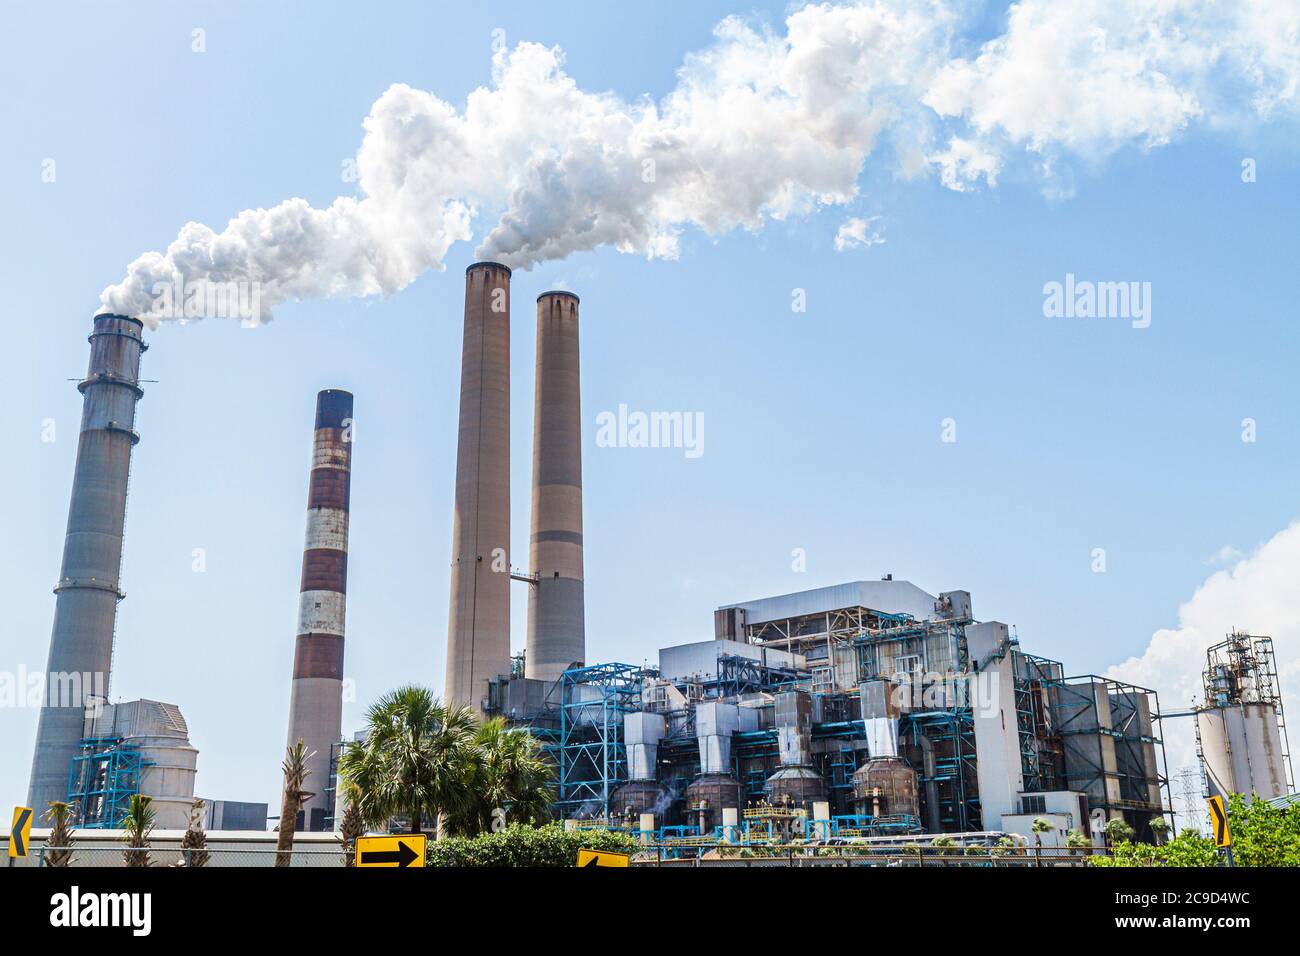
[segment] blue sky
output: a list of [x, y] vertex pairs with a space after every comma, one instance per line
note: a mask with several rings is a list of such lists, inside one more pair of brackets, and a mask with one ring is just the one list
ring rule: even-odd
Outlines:
[[[1140, 654], [1216, 567], [1209, 559], [1228, 544], [1246, 553], [1297, 518], [1296, 229], [1300, 208], [1293, 120], [1251, 121], [1190, 123], [1167, 144], [1065, 154], [1074, 195], [1062, 199], [1013, 148], [997, 181], [946, 189], [937, 173], [905, 178], [873, 153], [851, 201], [715, 236], [687, 224], [675, 261], [596, 249], [516, 272], [513, 290], [513, 535], [516, 554], [526, 555], [531, 437], [533, 297], [560, 284], [582, 295], [588, 659], [652, 661], [659, 645], [709, 638], [717, 605], [891, 572], [928, 590], [970, 589], [977, 616], [1016, 624], [1024, 646], [1087, 673]], [[361, 142], [361, 119], [390, 84], [402, 81], [461, 107], [471, 89], [491, 83], [492, 31], [565, 49], [565, 70], [584, 89], [660, 98], [676, 85], [675, 70], [728, 13], [751, 15], [781, 31], [785, 7], [707, 2], [674, 6], [388, 4], [374, 14], [346, 4], [38, 5], [7, 9], [0, 35], [0, 126], [0, 275], [8, 292], [8, 378], [2, 423], [11, 451], [0, 479], [6, 614], [0, 629], [0, 671], [44, 667], [72, 473], [89, 323], [101, 292], [141, 251], [164, 248], [188, 219], [220, 227], [239, 211], [299, 196], [320, 207], [354, 188], [339, 173]], [[198, 792], [216, 798], [274, 801], [286, 719], [314, 398], [319, 388], [345, 387], [357, 395], [346, 667], [360, 699], [344, 709], [349, 733], [371, 699], [404, 680], [443, 686], [464, 266], [474, 260], [474, 242], [458, 242], [435, 269], [392, 295], [283, 303], [259, 329], [217, 319], [150, 332], [130, 502], [112, 693], [179, 703], [200, 751]], [[1042, 285], [1066, 276], [1152, 283], [1152, 323], [1044, 318]], [[595, 416], [618, 406], [703, 413], [706, 453], [595, 447]], [[24, 799], [36, 711], [0, 708], [0, 802]], [[836, 252], [833, 238], [846, 217], [873, 218], [884, 244]], [[994, 35], [1006, 25], [995, 7], [967, 23], [969, 43]], [[523, 646], [526, 593], [514, 591], [514, 646]], [[1242, 443], [1244, 417], [1258, 421], [1258, 442]], [[191, 52], [192, 29], [206, 29], [206, 53]], [[956, 420], [957, 442], [940, 441], [943, 419]], [[807, 312], [791, 312], [792, 290], [806, 290]], [[1106, 573], [1093, 573], [1093, 548], [1106, 549]], [[1241, 182], [1245, 157], [1256, 161], [1257, 182]], [[207, 571], [192, 571], [193, 549], [206, 550]], [[794, 548], [806, 551], [806, 572], [791, 570]], [[58, 439], [42, 442], [43, 421], [53, 418]], [[56, 161], [55, 182], [41, 181], [44, 160]]]

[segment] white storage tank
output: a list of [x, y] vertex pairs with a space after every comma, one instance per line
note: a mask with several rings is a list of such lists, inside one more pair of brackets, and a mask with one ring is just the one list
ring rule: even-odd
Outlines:
[[153, 798], [151, 806], [156, 815], [155, 826], [160, 829], [183, 829], [188, 825], [193, 801], [198, 750], [189, 742], [187, 725], [178, 707], [172, 704], [142, 699], [104, 705], [100, 714], [87, 722], [90, 736], [101, 739], [118, 739], [120, 747], [137, 749], [143, 759], [138, 792]]

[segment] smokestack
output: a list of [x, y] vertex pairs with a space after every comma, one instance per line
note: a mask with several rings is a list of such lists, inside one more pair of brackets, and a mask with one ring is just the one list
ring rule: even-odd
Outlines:
[[38, 814], [44, 812], [49, 802], [67, 797], [71, 759], [79, 753], [87, 702], [108, 695], [118, 601], [124, 597], [119, 580], [131, 452], [139, 437], [134, 431], [135, 405], [143, 393], [138, 384], [140, 357], [147, 347], [142, 338], [143, 322], [122, 315], [102, 314], [94, 316], [88, 374], [78, 387], [83, 396], [83, 412], [60, 577], [46, 675], [46, 693], [38, 723], [28, 801]]
[[303, 740], [310, 756], [307, 787], [314, 794], [304, 806], [304, 828], [313, 831], [326, 830], [331, 747], [340, 740], [352, 437], [353, 395], [347, 391], [328, 389], [318, 393], [307, 509], [307, 521], [300, 589], [300, 602], [289, 713], [288, 746]]
[[552, 291], [537, 298], [536, 372], [530, 551], [530, 569], [536, 580], [529, 599], [526, 663], [526, 677], [557, 681], [566, 668], [585, 661], [580, 384], [579, 359], [579, 298], [571, 293]]
[[479, 262], [467, 268], [454, 518], [445, 701], [482, 710], [490, 679], [509, 673], [510, 635], [509, 359], [510, 269], [496, 262]]

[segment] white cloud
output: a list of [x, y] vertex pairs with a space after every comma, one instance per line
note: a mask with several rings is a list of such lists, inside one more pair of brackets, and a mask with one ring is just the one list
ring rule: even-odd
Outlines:
[[838, 229], [834, 241], [835, 250], [842, 252], [854, 248], [861, 248], [885, 244], [885, 238], [875, 229], [868, 230], [880, 217], [876, 216], [868, 218], [851, 217], [841, 224]]
[[[1006, 154], [1022, 149], [1037, 153], [1065, 152], [1095, 162], [1130, 144], [1147, 149], [1167, 144], [1196, 120], [1224, 126], [1295, 110], [1297, 78], [1300, 72], [1300, 5], [1293, 0], [1068, 0], [1022, 0], [1010, 7], [1006, 31], [984, 44], [973, 58], [955, 58], [940, 70], [923, 98], [941, 117], [964, 120], [984, 152]], [[952, 186], [985, 171], [941, 163], [945, 184]]]
[[[1192, 701], [1201, 699], [1201, 677], [1207, 647], [1222, 640], [1232, 629], [1273, 638], [1285, 706], [1300, 707], [1300, 587], [1300, 521], [1281, 531], [1233, 567], [1213, 573], [1179, 609], [1178, 627], [1156, 631], [1144, 653], [1110, 669], [1106, 675], [1159, 691], [1161, 707], [1167, 711], [1187, 710]], [[1166, 721], [1163, 730], [1170, 771], [1195, 764], [1194, 726], [1190, 717]]]
[[453, 244], [481, 237], [477, 254], [523, 268], [603, 246], [653, 258], [676, 258], [686, 230], [717, 236], [858, 199], [860, 174], [880, 151], [903, 180], [932, 171], [952, 190], [997, 185], [1000, 171], [1032, 152], [1031, 166], [1056, 181], [1048, 191], [1067, 196], [1069, 170], [1054, 157], [1099, 158], [1129, 143], [1149, 148], [1168, 142], [1193, 121], [1233, 126], [1245, 117], [1292, 118], [1296, 112], [1300, 15], [1296, 0], [1022, 0], [1009, 11], [1006, 30], [969, 57], [956, 57], [965, 5], [957, 0], [863, 0], [809, 5], [790, 13], [783, 34], [731, 16], [718, 23], [712, 44], [684, 58], [674, 88], [660, 101], [585, 90], [565, 72], [562, 51], [526, 42], [494, 55], [491, 85], [471, 91], [462, 110], [433, 93], [395, 83], [372, 106], [357, 157], [357, 193], [316, 209], [300, 198], [240, 213], [220, 231], [189, 222], [165, 251], [144, 253], [101, 296], [103, 308], [149, 317], [155, 284], [249, 283], [258, 286], [263, 314], [285, 299], [393, 293], [442, 263]]
[[1205, 562], [1208, 565], [1218, 565], [1234, 563], [1240, 560], [1244, 557], [1244, 553], [1234, 546], [1229, 544], [1223, 546], [1207, 558]]

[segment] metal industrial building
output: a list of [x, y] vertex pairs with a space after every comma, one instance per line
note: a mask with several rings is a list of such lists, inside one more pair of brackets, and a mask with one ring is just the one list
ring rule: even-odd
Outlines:
[[952, 832], [1027, 832], [1032, 819], [1044, 817], [1055, 826], [1048, 843], [1073, 830], [1095, 835], [1108, 819], [1124, 819], [1142, 836], [1150, 836], [1150, 819], [1167, 813], [1167, 775], [1163, 747], [1152, 722], [1160, 709], [1154, 691], [1093, 675], [1069, 676], [1061, 663], [1026, 653], [1005, 623], [976, 621], [967, 591], [928, 594], [908, 581], [859, 581], [721, 607], [716, 611], [714, 639], [663, 647], [656, 668], [613, 663], [571, 668], [554, 682], [513, 675], [491, 682], [488, 709], [545, 738], [558, 766], [558, 814], [623, 822], [673, 835], [771, 838], [775, 830], [859, 835]]

